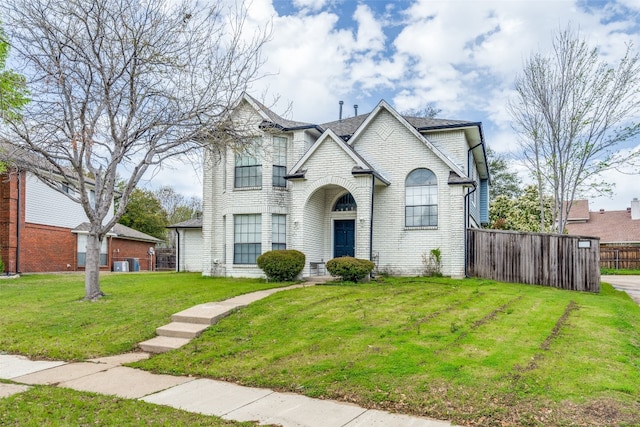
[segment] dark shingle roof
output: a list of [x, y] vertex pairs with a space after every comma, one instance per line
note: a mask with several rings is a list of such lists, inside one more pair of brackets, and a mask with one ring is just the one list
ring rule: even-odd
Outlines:
[[116, 233], [118, 238], [122, 238], [132, 240], [146, 241], [153, 242], [162, 242], [162, 239], [157, 238], [128, 227], [121, 224], [115, 224], [112, 231]]
[[[371, 113], [367, 113], [322, 124], [318, 124], [295, 121], [283, 118], [271, 110], [259, 101], [245, 92], [245, 96], [268, 118], [260, 125], [263, 127], [275, 127], [285, 130], [305, 128], [315, 128], [321, 132], [329, 129], [345, 140], [348, 140], [363, 123]], [[461, 127], [474, 126], [478, 126], [479, 123], [460, 120], [441, 119], [435, 118], [403, 116], [412, 126], [418, 130], [434, 130]]]
[[245, 94], [269, 119], [267, 123], [263, 123], [263, 126], [268, 126], [271, 124], [284, 129], [290, 128], [307, 127], [314, 127], [314, 125], [309, 123], [301, 122], [290, 120], [283, 118], [271, 110], [259, 101], [247, 94]]
[[[479, 124], [473, 122], [457, 120], [417, 117], [409, 117], [403, 116], [408, 123], [418, 130], [432, 130], [471, 126], [476, 126]], [[351, 135], [353, 135], [360, 125], [366, 120], [370, 113], [360, 115], [319, 125], [324, 129], [330, 129], [347, 141]]]
[[[162, 242], [162, 240], [120, 224], [115, 224], [113, 228], [109, 231], [112, 235], [115, 234], [114, 238], [115, 237], [127, 240], [133, 240], [150, 242], [154, 243], [158, 243]], [[71, 231], [78, 232], [86, 232], [90, 230], [90, 225], [87, 221], [78, 226]]]
[[448, 180], [448, 184], [453, 185], [461, 185], [470, 184], [475, 186], [476, 182], [471, 178], [467, 177], [463, 177], [459, 176], [456, 172], [450, 171]]
[[330, 129], [337, 135], [346, 139], [348, 139], [366, 119], [370, 114], [364, 114], [327, 123], [319, 125], [324, 129]]
[[461, 120], [443, 119], [423, 117], [411, 117], [403, 116], [407, 121], [418, 130], [432, 130], [452, 128], [458, 127], [475, 126], [479, 123]]

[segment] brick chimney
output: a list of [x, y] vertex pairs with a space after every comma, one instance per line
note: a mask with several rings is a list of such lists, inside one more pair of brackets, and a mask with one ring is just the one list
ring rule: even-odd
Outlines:
[[640, 220], [640, 200], [637, 199], [639, 198], [634, 198], [631, 202], [631, 219], [634, 220]]

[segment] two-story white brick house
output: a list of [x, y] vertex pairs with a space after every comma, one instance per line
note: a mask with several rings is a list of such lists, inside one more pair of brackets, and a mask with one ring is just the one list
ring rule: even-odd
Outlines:
[[383, 100], [370, 113], [323, 124], [304, 123], [283, 119], [248, 95], [243, 95], [232, 113], [250, 123], [255, 132], [253, 148], [240, 153], [207, 154], [204, 167], [203, 274], [253, 277], [263, 275], [255, 263], [258, 255], [272, 249], [297, 249], [306, 254], [307, 263], [303, 275], [315, 274], [311, 266], [335, 257], [348, 255], [375, 261], [378, 271], [406, 275], [419, 275], [425, 270], [423, 255], [438, 247], [442, 255], [442, 274], [458, 277], [465, 274], [465, 230], [488, 222], [488, 193], [489, 175], [481, 123], [402, 116]]

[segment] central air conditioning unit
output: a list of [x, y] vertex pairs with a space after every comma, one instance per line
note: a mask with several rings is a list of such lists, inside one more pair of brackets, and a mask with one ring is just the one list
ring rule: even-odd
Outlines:
[[129, 271], [135, 272], [140, 271], [140, 267], [139, 258], [128, 258], [126, 262], [128, 262], [129, 266]]
[[129, 263], [126, 261], [115, 261], [113, 264], [113, 271], [116, 272], [128, 272], [129, 270]]

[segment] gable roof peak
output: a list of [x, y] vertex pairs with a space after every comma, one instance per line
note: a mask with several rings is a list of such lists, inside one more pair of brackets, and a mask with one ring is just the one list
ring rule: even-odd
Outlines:
[[246, 102], [253, 107], [263, 120], [260, 127], [267, 128], [277, 128], [283, 130], [294, 128], [303, 128], [307, 127], [311, 128], [315, 127], [314, 124], [286, 119], [276, 113], [255, 98], [250, 95], [246, 92], [243, 92], [241, 96], [233, 107], [233, 109], [237, 108], [243, 101]]
[[419, 131], [435, 130], [468, 127], [474, 126], [479, 127], [481, 123], [462, 120], [444, 119], [428, 117], [420, 117], [400, 114], [390, 103], [383, 99], [381, 99], [371, 112], [322, 124], [319, 126], [324, 129], [331, 129], [344, 140], [349, 140], [361, 125], [373, 114], [378, 114], [383, 108], [398, 117], [402, 117], [411, 126]]

